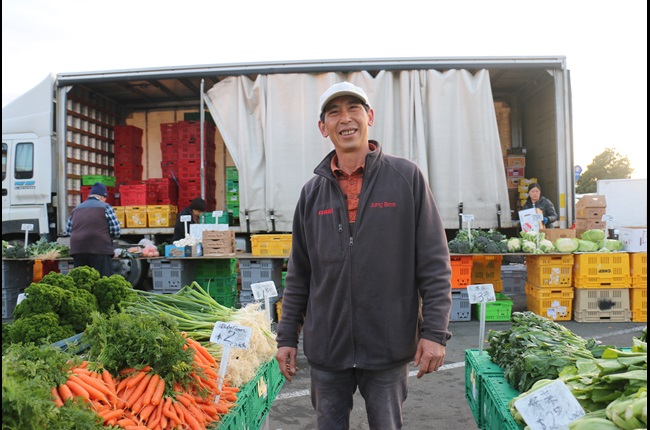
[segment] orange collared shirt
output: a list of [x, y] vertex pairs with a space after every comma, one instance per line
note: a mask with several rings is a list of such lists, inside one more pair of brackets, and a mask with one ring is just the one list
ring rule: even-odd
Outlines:
[[[362, 187], [365, 163], [359, 166], [349, 175], [338, 167], [338, 156], [335, 154], [331, 162], [331, 169], [335, 176], [337, 177], [339, 185], [346, 199], [349, 219], [349, 223], [354, 223], [356, 219], [360, 194]], [[372, 151], [376, 150], [376, 146], [371, 143], [369, 144], [371, 152]]]

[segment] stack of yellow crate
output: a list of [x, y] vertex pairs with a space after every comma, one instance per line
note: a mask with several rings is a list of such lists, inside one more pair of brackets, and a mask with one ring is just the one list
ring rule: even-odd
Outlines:
[[527, 309], [541, 316], [556, 320], [571, 320], [572, 315], [574, 291], [572, 284], [574, 254], [560, 255], [549, 255], [539, 254], [526, 256], [527, 276], [526, 287]]
[[575, 254], [573, 270], [574, 294], [574, 320], [580, 322], [631, 322], [630, 297], [631, 278], [630, 273], [630, 254], [625, 252], [615, 252], [613, 253], [595, 253]]
[[632, 312], [632, 322], [647, 322], [647, 252], [635, 252], [630, 254], [630, 260], [631, 286], [629, 293], [630, 293], [630, 305]]

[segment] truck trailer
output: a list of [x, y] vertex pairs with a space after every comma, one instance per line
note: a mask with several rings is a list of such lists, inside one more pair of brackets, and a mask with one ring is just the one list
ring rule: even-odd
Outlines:
[[[560, 217], [558, 227], [567, 228], [575, 217], [570, 73], [564, 55], [535, 57], [484, 57], [349, 59], [203, 65], [51, 74], [44, 81], [3, 108], [3, 239], [21, 239], [25, 222], [35, 225], [30, 234], [55, 239], [63, 235], [70, 211], [80, 202], [83, 175], [113, 175], [115, 170], [114, 127], [133, 126], [142, 130], [142, 179], [165, 176], [161, 145], [165, 125], [187, 120], [200, 122], [201, 156], [197, 160], [201, 175], [201, 195], [217, 210], [227, 210], [226, 167], [237, 167], [239, 176], [238, 226], [232, 226], [239, 234], [288, 232], [301, 185], [313, 174], [313, 168], [333, 146], [317, 130], [319, 95], [332, 84], [346, 79], [366, 89], [376, 114], [376, 124], [370, 128], [370, 138], [378, 140], [387, 152], [416, 161], [428, 179], [449, 234], [470, 224], [471, 228], [517, 229], [517, 208], [526, 196], [522, 184], [535, 179], [555, 204]], [[123, 228], [122, 237], [132, 244], [145, 237], [158, 242], [172, 234], [172, 228]], [[205, 125], [213, 121], [214, 145], [206, 145]], [[207, 175], [215, 178], [215, 184], [206, 184]]]

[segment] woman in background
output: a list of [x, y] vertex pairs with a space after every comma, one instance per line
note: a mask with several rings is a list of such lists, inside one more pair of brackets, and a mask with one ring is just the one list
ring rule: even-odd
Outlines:
[[541, 222], [545, 228], [553, 228], [553, 224], [558, 218], [555, 208], [552, 202], [541, 194], [541, 186], [537, 183], [531, 183], [528, 188], [528, 197], [522, 209], [527, 209], [536, 208], [538, 213], [542, 214], [543, 218]]

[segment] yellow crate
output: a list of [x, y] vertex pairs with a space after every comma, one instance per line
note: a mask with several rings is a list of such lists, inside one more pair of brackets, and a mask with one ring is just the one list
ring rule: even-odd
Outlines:
[[573, 299], [574, 295], [574, 288], [570, 286], [546, 286], [542, 287], [534, 285], [528, 282], [527, 281], [525, 285], [526, 291], [526, 295], [534, 297], [536, 299]]
[[146, 207], [148, 223], [148, 227], [173, 227], [176, 223], [178, 208], [176, 205], [162, 205], [158, 206], [150, 205]]
[[147, 206], [125, 206], [125, 212], [126, 228], [136, 228], [147, 227]]
[[291, 249], [292, 234], [264, 234], [260, 235], [250, 235], [252, 255], [257, 256], [266, 256], [270, 255], [283, 256], [289, 256]]
[[[502, 255], [472, 255], [472, 284], [480, 284], [501, 282], [501, 268], [503, 257]], [[495, 292], [497, 292], [496, 285], [495, 286]]]
[[125, 207], [119, 206], [113, 206], [114, 211], [122, 229], [126, 227], [125, 218]]
[[597, 288], [595, 289], [574, 289], [574, 320], [578, 322], [631, 322], [630, 299], [630, 288]]
[[[567, 321], [572, 319], [572, 310], [573, 302], [572, 298], [561, 297], [566, 294], [564, 287], [562, 292], [557, 294], [559, 297], [541, 297], [539, 296], [552, 294], [553, 293], [541, 293], [547, 289], [545, 288], [533, 288], [529, 293], [527, 284], [527, 292], [526, 296], [527, 304], [527, 310], [544, 317], [558, 321]], [[536, 297], [535, 293], [539, 293], [541, 295]], [[554, 289], [548, 289], [553, 291]]]
[[572, 286], [573, 260], [573, 255], [532, 255], [526, 257], [527, 282], [539, 287], [554, 286]]
[[647, 252], [635, 252], [630, 254], [630, 265], [631, 283], [632, 287], [643, 286], [647, 286]]
[[647, 287], [642, 288], [633, 288], [629, 289], [630, 307], [632, 311], [632, 322], [647, 322]]
[[596, 253], [574, 254], [573, 279], [573, 284], [575, 288], [629, 288], [631, 284], [629, 253], [623, 252], [617, 252], [613, 253]]

